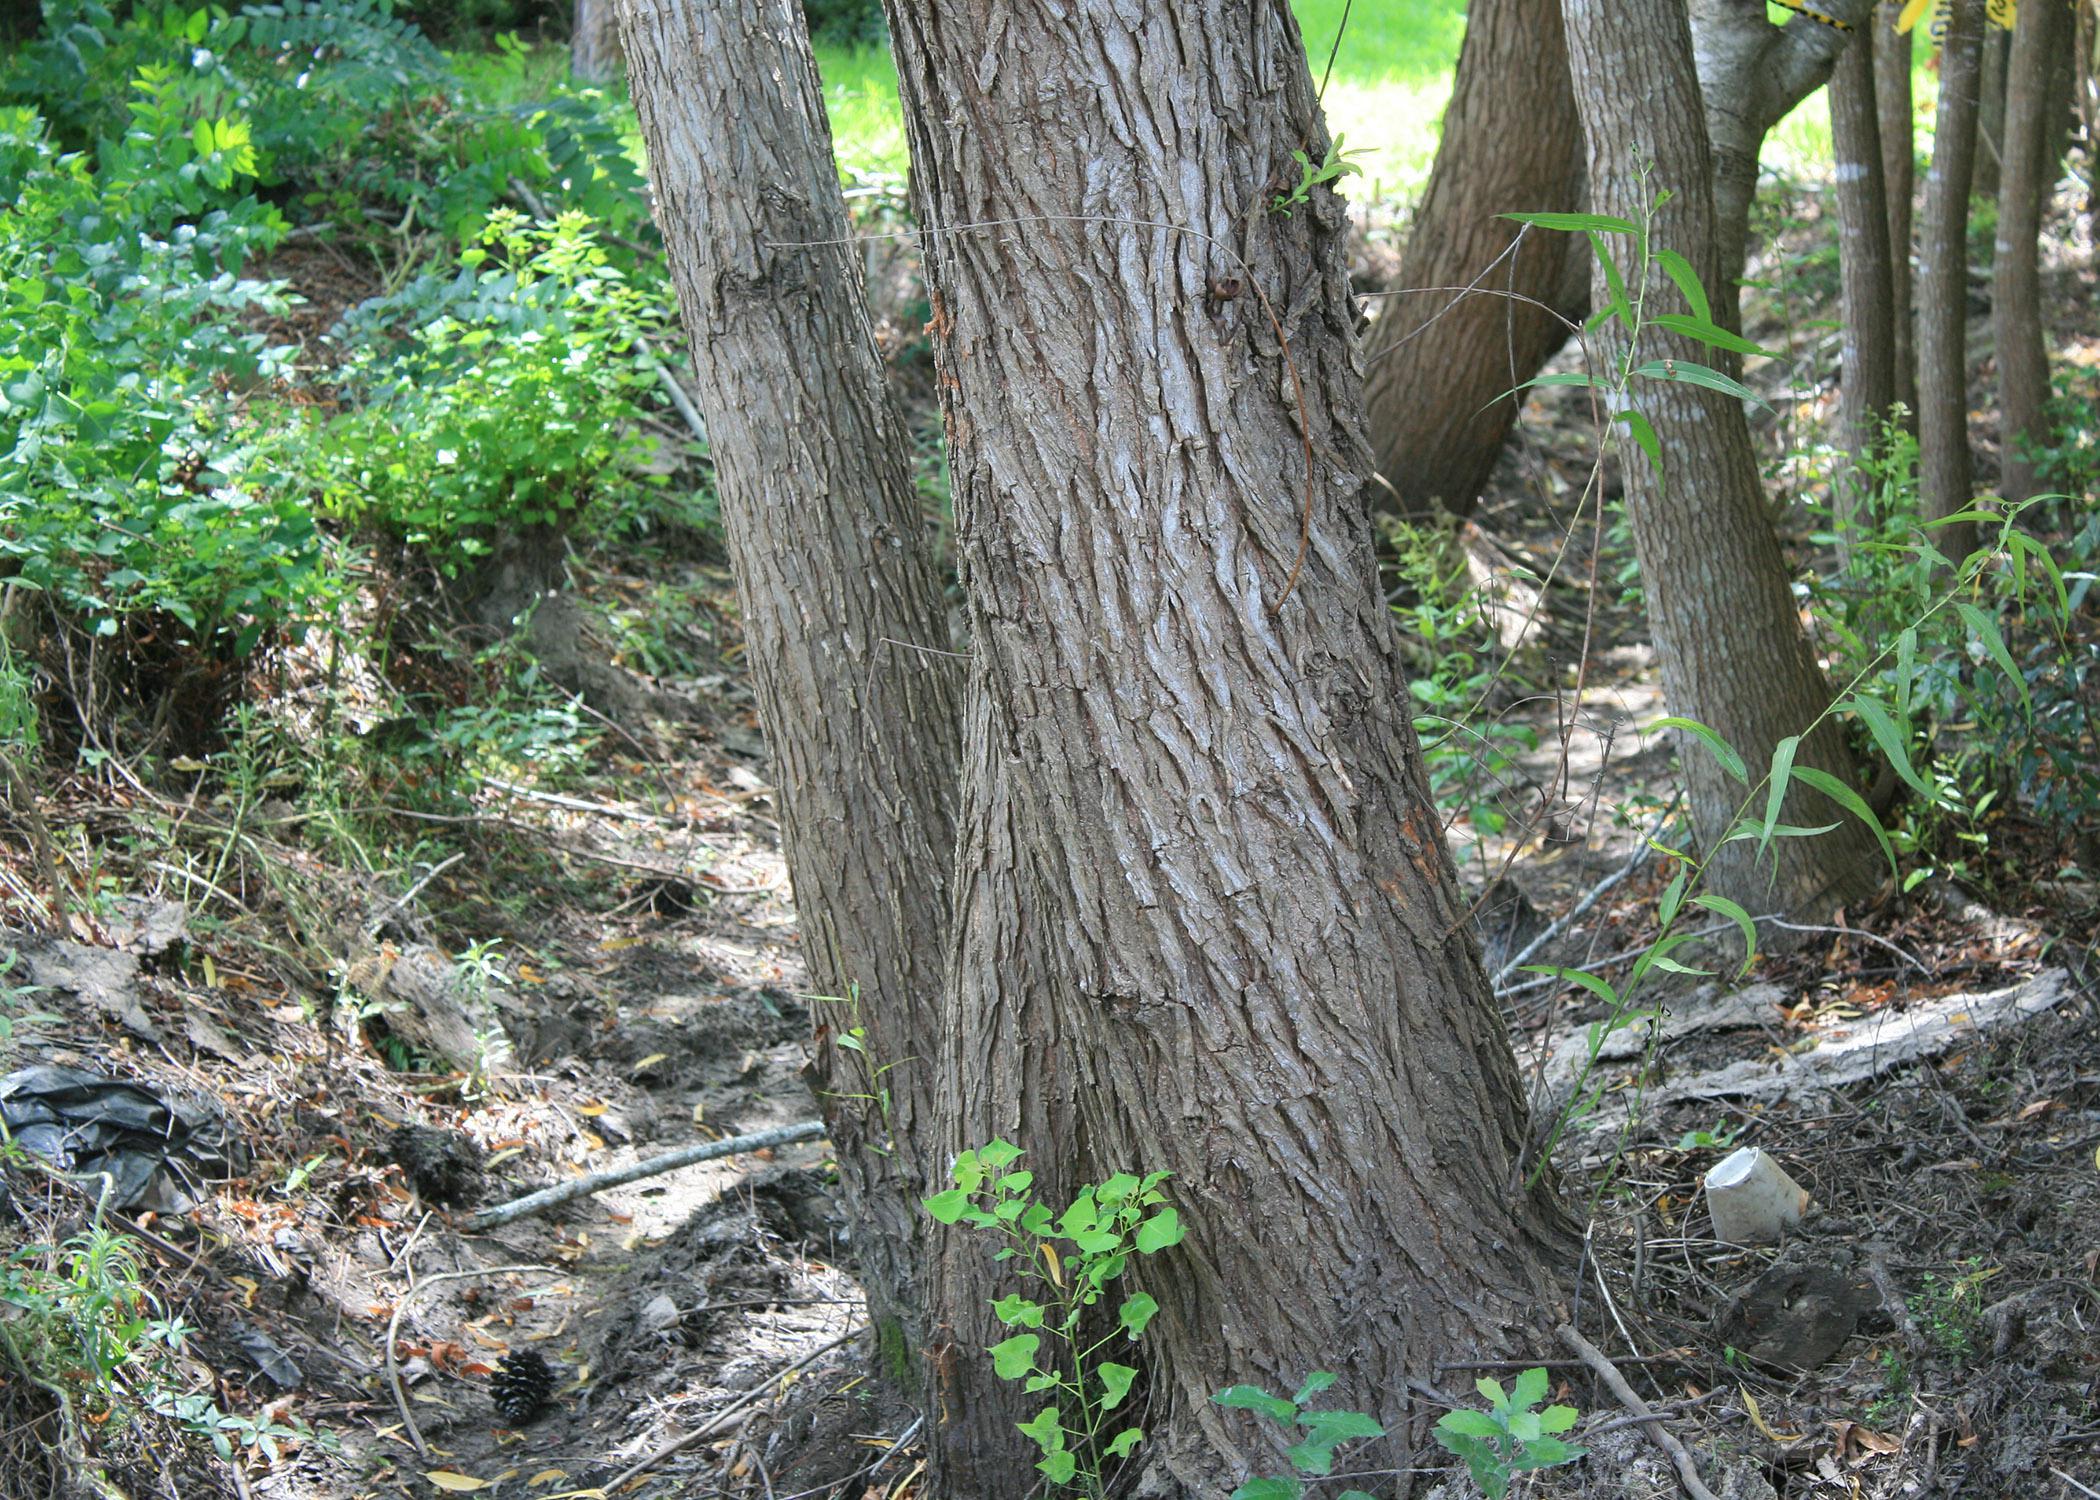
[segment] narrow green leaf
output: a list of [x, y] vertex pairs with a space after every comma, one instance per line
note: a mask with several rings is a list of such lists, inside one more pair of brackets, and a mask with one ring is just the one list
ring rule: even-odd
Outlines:
[[1746, 356], [1776, 357], [1772, 352], [1741, 336], [1702, 318], [1677, 314], [1660, 314], [1651, 319], [1654, 324], [1704, 344]]
[[1964, 620], [1980, 639], [1986, 650], [2019, 693], [2027, 719], [2031, 722], [2033, 713], [2031, 699], [2024, 679], [1991, 618], [1974, 605], [1957, 601], [1955, 607]]
[[1862, 797], [1853, 789], [1834, 776], [1812, 767], [1800, 766], [1794, 768], [1793, 776], [1832, 799], [1863, 822], [1874, 835], [1889, 863], [1892, 877], [1899, 873], [1892, 845], [1884, 829]]
[[1259, 1411], [1280, 1422], [1289, 1422], [1295, 1417], [1297, 1409], [1295, 1404], [1283, 1398], [1272, 1395], [1259, 1387], [1241, 1384], [1226, 1388], [1211, 1398], [1215, 1403], [1228, 1408]]
[[1707, 366], [1689, 361], [1650, 360], [1634, 368], [1634, 374], [1665, 382], [1688, 383], [1721, 393], [1763, 408], [1768, 406], [1757, 394], [1739, 381]]
[[1609, 309], [1627, 329], [1630, 335], [1636, 332], [1634, 316], [1622, 274], [1610, 247], [1599, 233], [1592, 233], [1590, 237], [1594, 253], [1604, 272], [1610, 298]]
[[1659, 483], [1664, 480], [1664, 467], [1659, 439], [1649, 419], [1637, 410], [1629, 408], [1616, 414], [1614, 420], [1624, 423], [1636, 443], [1648, 458]]
[[1598, 975], [1564, 967], [1547, 965], [1525, 965], [1523, 972], [1552, 976], [1585, 989], [1610, 1006], [1616, 1007], [1620, 1001], [1615, 988]]
[[[1661, 926], [1667, 928], [1676, 916], [1682, 902], [1688, 877], [1687, 869], [1681, 867], [1663, 891], [1659, 904], [1658, 919]], [[1521, 1401], [1520, 1404], [1533, 1404], [1541, 1397], [1535, 1396], [1528, 1401]], [[1523, 1388], [1521, 1380], [1517, 1388], [1520, 1392]]]
[[1746, 766], [1742, 757], [1718, 732], [1695, 720], [1679, 716], [1667, 716], [1659, 719], [1649, 726], [1651, 730], [1671, 728], [1681, 729], [1698, 737], [1706, 744], [1724, 770], [1745, 786], [1750, 785]]
[[1743, 935], [1745, 943], [1745, 956], [1743, 964], [1736, 977], [1740, 978], [1749, 972], [1756, 956], [1756, 931], [1754, 922], [1745, 909], [1730, 899], [1710, 892], [1701, 892], [1692, 898], [1693, 904], [1714, 912], [1735, 922]]
[[1549, 229], [1573, 232], [1599, 231], [1638, 234], [1638, 226], [1624, 219], [1604, 215], [1584, 213], [1531, 211], [1505, 213], [1498, 216], [1503, 219]]
[[1773, 835], [1773, 830], [1778, 826], [1781, 809], [1800, 736], [1788, 736], [1779, 742], [1774, 751], [1769, 780], [1767, 800], [1759, 843], [1760, 854]]
[[1323, 1392], [1336, 1384], [1338, 1376], [1332, 1372], [1314, 1371], [1309, 1374], [1294, 1397], [1295, 1403], [1302, 1406], [1314, 1396]]
[[1845, 705], [1867, 726], [1876, 744], [1901, 778], [1921, 794], [1931, 796], [1931, 790], [1915, 770], [1908, 754], [1906, 730], [1898, 725], [1883, 705], [1869, 698], [1855, 697]]
[[1659, 248], [1654, 251], [1654, 257], [1678, 288], [1696, 318], [1710, 323], [1712, 319], [1711, 306], [1699, 278], [1687, 259], [1680, 253], [1671, 249]]

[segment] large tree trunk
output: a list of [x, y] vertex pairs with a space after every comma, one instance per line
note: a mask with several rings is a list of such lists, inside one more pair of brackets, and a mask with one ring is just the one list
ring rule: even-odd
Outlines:
[[[1930, 520], [1967, 510], [1972, 497], [1972, 463], [1967, 424], [1967, 231], [1985, 9], [1984, 0], [1950, 0], [1949, 19], [1943, 41], [1938, 117], [1919, 248], [1918, 315], [1920, 480], [1923, 511]], [[1957, 563], [1976, 546], [1974, 524], [1964, 522], [1935, 532], [1935, 545]]]
[[618, 28], [615, 12], [617, 0], [576, 0], [571, 45], [571, 73], [576, 79], [597, 83], [611, 77], [619, 70], [621, 61]]
[[[1671, 711], [1716, 729], [1759, 773], [1782, 738], [1804, 732], [1831, 698], [1797, 615], [1741, 402], [1690, 383], [1636, 378], [1629, 397], [1658, 434], [1667, 465], [1664, 484], [1638, 455], [1624, 467], [1627, 504], [1649, 602], [1648, 615]], [[1674, 194], [1655, 220], [1655, 246], [1679, 251], [1712, 287], [1719, 267], [1708, 150], [1684, 9], [1673, 0], [1563, 0], [1567, 37], [1589, 151], [1588, 176], [1593, 210], [1639, 222], [1658, 187]], [[1683, 749], [1693, 819], [1706, 851], [1708, 886], [1754, 912], [1825, 909], [1872, 885], [1877, 855], [1869, 834], [1849, 818], [1820, 838], [1774, 840], [1775, 874], [1749, 841], [1722, 842], [1746, 793], [1699, 744], [1688, 740]], [[1855, 769], [1836, 722], [1828, 721], [1801, 744], [1796, 760], [1856, 785]], [[1706, 346], [1652, 327], [1641, 335], [1643, 356], [1705, 363]], [[1795, 789], [1787, 809], [1789, 822], [1820, 824], [1831, 804]], [[1681, 298], [1657, 275], [1648, 289], [1650, 313], [1686, 311]], [[1653, 160], [1652, 178], [1636, 175], [1641, 159]], [[1607, 299], [1600, 266], [1597, 299]]]
[[[759, 707], [773, 753], [806, 962], [821, 1000], [817, 1085], [853, 1218], [854, 1242], [888, 1374], [905, 1379], [927, 1339], [915, 1269], [925, 1252], [917, 1199], [932, 1131], [955, 827], [960, 675], [908, 466], [906, 429], [888, 399], [872, 336], [804, 23], [795, 0], [620, 0], [631, 81], [710, 438]], [[855, 1020], [867, 1029], [857, 1053], [835, 1045]]]
[[[1740, 329], [1740, 282], [1746, 265], [1749, 215], [1757, 186], [1759, 154], [1764, 138], [1793, 108], [1827, 80], [1849, 33], [1797, 13], [1782, 27], [1771, 26], [1762, 7], [1739, 0], [1690, 0], [1688, 9], [1698, 85], [1692, 104], [1703, 111], [1710, 151], [1715, 247], [1719, 279], [1708, 287], [1717, 321], [1732, 329]], [[1855, 28], [1871, 15], [1872, 0], [1818, 0], [1817, 8]]]
[[2039, 243], [2042, 215], [2057, 171], [2051, 152], [2057, 124], [2051, 114], [2061, 114], [2066, 103], [2053, 87], [2057, 60], [2071, 44], [2070, 10], [2056, 0], [2037, 0], [2021, 7], [2012, 44], [2003, 135], [2003, 160], [1994, 264], [1994, 321], [1996, 354], [2000, 377], [2002, 494], [2009, 502], [2027, 499], [2042, 488], [2025, 447], [2045, 439], [2049, 375], [2039, 274]]
[[[1518, 1079], [1462, 913], [1410, 726], [1406, 676], [1378, 588], [1361, 488], [1368, 469], [1340, 204], [1322, 187], [1286, 218], [1268, 204], [1298, 181], [1292, 151], [1328, 148], [1296, 28], [1285, 8], [1078, 0], [1056, 9], [974, 0], [891, 5], [955, 484], [956, 528], [988, 744], [1008, 777], [1003, 831], [1032, 870], [1022, 902], [973, 912], [974, 945], [1020, 950], [1028, 922], [1054, 968], [1034, 980], [978, 953], [961, 955], [956, 1011], [1007, 1017], [1012, 1058], [966, 1049], [957, 1106], [976, 1120], [1030, 1126], [1034, 1104], [986, 1095], [1038, 1085], [1079, 1100], [1071, 1137], [1019, 1143], [1070, 1174], [1167, 1168], [1188, 1230], [1183, 1247], [1130, 1270], [1163, 1306], [1138, 1352], [1149, 1368], [1148, 1462], [1165, 1492], [1217, 1497], [1248, 1472], [1243, 1453], [1281, 1469], [1280, 1438], [1207, 1401], [1235, 1379], [1288, 1388], [1315, 1366], [1342, 1375], [1332, 1401], [1381, 1416], [1403, 1440], [1364, 1462], [1401, 1468], [1427, 1417], [1409, 1384], [1461, 1350], [1529, 1348], [1552, 1297], [1560, 1224], [1547, 1198], [1512, 1181], [1526, 1132]], [[936, 1437], [938, 1492], [959, 1500], [1021, 1493], [1029, 1470], [983, 1347], [981, 1306], [942, 1298], [955, 1349]]]
[[[1868, 24], [1838, 59], [1830, 86], [1840, 258], [1843, 329], [1840, 386], [1845, 443], [1856, 465], [1874, 452], [1895, 394], [1895, 352], [1891, 251], [1875, 88], [1876, 29]], [[1862, 487], [1856, 474], [1840, 473], [1832, 485], [1842, 557], [1848, 555]]]
[[1517, 210], [1574, 210], [1582, 195], [1582, 150], [1556, 0], [1476, 0], [1471, 10], [1432, 174], [1407, 242], [1393, 295], [1386, 297], [1369, 339], [1366, 406], [1379, 469], [1405, 513], [1424, 515], [1438, 504], [1463, 517], [1477, 503], [1522, 405], [1522, 396], [1504, 396], [1531, 378], [1567, 339], [1567, 319], [1581, 319], [1582, 306], [1562, 307], [1563, 268], [1582, 242], [1562, 234], [1529, 233], [1520, 254], [1498, 266], [1519, 228], [1498, 215]]
[[1912, 211], [1915, 188], [1914, 112], [1912, 78], [1913, 42], [1910, 35], [1893, 30], [1903, 0], [1887, 0], [1862, 21], [1877, 31], [1874, 49], [1875, 90], [1888, 221], [1895, 369], [1894, 400], [1905, 408], [1907, 426], [1916, 427], [1917, 386], [1912, 287]]

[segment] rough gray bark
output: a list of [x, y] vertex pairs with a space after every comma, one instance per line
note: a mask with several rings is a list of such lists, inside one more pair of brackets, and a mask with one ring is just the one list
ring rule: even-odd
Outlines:
[[1915, 188], [1915, 157], [1911, 35], [1893, 30], [1903, 0], [1887, 0], [1866, 18], [1877, 32], [1874, 54], [1875, 90], [1888, 225], [1895, 368], [1894, 400], [1906, 409], [1906, 426], [1916, 427], [1917, 389], [1912, 286], [1912, 213]]
[[[1756, 189], [1762, 140], [1787, 113], [1827, 80], [1849, 34], [1796, 13], [1780, 28], [1770, 24], [1762, 7], [1739, 0], [1689, 0], [1688, 10], [1699, 90], [1693, 105], [1703, 109], [1710, 150], [1718, 279], [1709, 289], [1717, 321], [1732, 329], [1740, 328], [1739, 285], [1746, 263], [1749, 213]], [[1857, 29], [1871, 13], [1873, 0], [1819, 0], [1817, 8]]]
[[[1007, 785], [996, 837], [1019, 851], [1024, 897], [960, 914], [957, 1025], [972, 1026], [955, 1105], [971, 1122], [1047, 1129], [1044, 1092], [1078, 1101], [1069, 1137], [1017, 1143], [1083, 1179], [1117, 1168], [1170, 1169], [1187, 1241], [1130, 1272], [1163, 1306], [1144, 1342], [1152, 1494], [1216, 1497], [1248, 1473], [1246, 1454], [1280, 1468], [1276, 1437], [1207, 1400], [1233, 1379], [1289, 1387], [1316, 1366], [1342, 1375], [1333, 1401], [1381, 1416], [1402, 1439], [1364, 1462], [1400, 1468], [1430, 1412], [1409, 1386], [1457, 1350], [1528, 1345], [1552, 1299], [1560, 1224], [1547, 1199], [1510, 1181], [1527, 1133], [1518, 1081], [1460, 906], [1410, 726], [1406, 677], [1378, 588], [1361, 488], [1369, 468], [1339, 201], [1323, 188], [1285, 217], [1269, 203], [1298, 179], [1290, 153], [1328, 147], [1296, 28], [1285, 8], [1081, 0], [1055, 9], [976, 0], [891, 5], [954, 478], [957, 547], [977, 661], [969, 774], [996, 755]], [[1032, 1460], [981, 1347], [982, 1307], [942, 1297], [953, 1339], [935, 1436], [937, 1493], [960, 1500], [1024, 1492]], [[991, 956], [1026, 952], [1023, 922], [1044, 941], [1039, 977]]]
[[2036, 0], [2019, 8], [2008, 68], [2002, 166], [1994, 262], [1994, 339], [2000, 379], [2002, 477], [2000, 491], [2009, 502], [2025, 499], [2042, 490], [2033, 463], [2022, 454], [2025, 445], [2047, 439], [2045, 408], [2050, 391], [2039, 270], [2041, 220], [2056, 173], [2051, 153], [2056, 121], [2066, 105], [2053, 86], [2057, 60], [2073, 41], [2069, 8], [2052, 0]]
[[[1875, 50], [1882, 41], [1870, 23], [1839, 56], [1830, 86], [1839, 240], [1843, 329], [1840, 386], [1845, 443], [1856, 464], [1874, 451], [1895, 395], [1895, 335], [1889, 228], [1875, 87]], [[1862, 488], [1853, 475], [1840, 474], [1832, 492], [1838, 516], [1841, 555], [1849, 556], [1850, 532]]]
[[[1630, 396], [1659, 436], [1665, 462], [1664, 484], [1638, 456], [1624, 466], [1626, 500], [1648, 598], [1648, 616], [1670, 709], [1719, 731], [1759, 773], [1782, 738], [1804, 732], [1831, 697], [1798, 619], [1741, 402], [1689, 383], [1636, 378]], [[1571, 67], [1589, 146], [1588, 175], [1593, 210], [1639, 222], [1657, 188], [1674, 194], [1654, 223], [1655, 244], [1682, 253], [1710, 287], [1717, 276], [1716, 209], [1708, 178], [1709, 153], [1684, 9], [1673, 0], [1563, 0]], [[1753, 841], [1722, 842], [1747, 794], [1696, 741], [1683, 746], [1692, 816], [1707, 856], [1708, 886], [1753, 911], [1826, 909], [1873, 885], [1878, 854], [1869, 834], [1850, 818], [1818, 839], [1775, 839], [1776, 873], [1758, 862]], [[1835, 721], [1803, 741], [1796, 759], [1857, 786], [1856, 769]], [[1705, 363], [1706, 346], [1652, 327], [1643, 333], [1642, 356]], [[1820, 825], [1833, 804], [1796, 788], [1785, 807], [1787, 822]], [[1650, 313], [1686, 311], [1673, 286], [1650, 286]], [[1645, 185], [1636, 174], [1635, 142], [1654, 172]]]
[[[1949, 18], [1943, 41], [1939, 105], [1933, 161], [1928, 177], [1919, 246], [1918, 319], [1920, 481], [1923, 513], [1932, 520], [1967, 510], [1972, 497], [1972, 463], [1967, 424], [1967, 230], [1984, 22], [1984, 0], [1950, 0]], [[1959, 563], [1976, 545], [1975, 525], [1965, 522], [1937, 530], [1934, 540], [1940, 551]]]
[[[1439, 504], [1462, 517], [1473, 510], [1520, 410], [1522, 397], [1499, 398], [1531, 378], [1567, 339], [1567, 322], [1583, 317], [1584, 286], [1575, 306], [1562, 306], [1563, 269], [1582, 242], [1567, 235], [1532, 232], [1514, 259], [1482, 277], [1515, 240], [1519, 227], [1497, 216], [1516, 210], [1574, 210], [1582, 198], [1581, 141], [1556, 0], [1478, 0], [1472, 5], [1431, 178], [1414, 220], [1397, 279], [1368, 338], [1366, 408], [1379, 469], [1405, 513], [1422, 516]], [[1392, 505], [1393, 497], [1374, 485], [1373, 503]], [[1455, 296], [1478, 280], [1479, 292]]]
[[917, 1205], [939, 1080], [929, 1061], [939, 1050], [960, 746], [959, 674], [907, 460], [906, 430], [885, 393], [802, 15], [792, 0], [619, 0], [632, 87], [710, 439], [761, 717], [775, 758], [788, 857], [811, 979], [823, 994], [844, 998], [857, 986], [865, 1052], [839, 1050], [835, 1040], [855, 1019], [845, 1004], [819, 1002], [818, 1095], [835, 1145], [886, 1373], [905, 1380], [926, 1337], [915, 1280], [924, 1220]]
[[600, 82], [613, 76], [622, 64], [615, 8], [618, 0], [576, 0], [571, 43], [571, 72], [574, 77], [589, 82]]

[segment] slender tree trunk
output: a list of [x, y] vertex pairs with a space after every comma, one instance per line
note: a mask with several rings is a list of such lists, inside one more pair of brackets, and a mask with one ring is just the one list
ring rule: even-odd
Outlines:
[[[917, 1201], [940, 1080], [929, 1060], [939, 1054], [961, 731], [958, 670], [906, 458], [906, 430], [884, 391], [803, 18], [794, 0], [620, 0], [632, 86], [711, 443], [759, 707], [776, 760], [787, 852], [811, 979], [822, 993], [815, 1081], [834, 1144], [887, 1374], [906, 1380], [926, 1337], [915, 1265], [925, 1254]], [[866, 1027], [859, 1052], [836, 1045], [854, 1023]]]
[[[1710, 171], [1718, 280], [1708, 288], [1718, 323], [1740, 330], [1740, 283], [1747, 261], [1748, 220], [1757, 185], [1759, 152], [1764, 138], [1781, 119], [1827, 79], [1850, 33], [1796, 13], [1783, 27], [1772, 27], [1760, 7], [1737, 0], [1689, 0], [1688, 10], [1698, 84], [1693, 105], [1702, 108], [1712, 157]], [[1819, 0], [1818, 9], [1856, 29], [1871, 15], [1872, 0]]]
[[1904, 407], [1906, 424], [1914, 429], [1918, 399], [1912, 293], [1912, 214], [1915, 185], [1914, 111], [1912, 81], [1913, 42], [1911, 36], [1893, 29], [1902, 0], [1889, 0], [1869, 14], [1863, 24], [1874, 26], [1877, 34], [1874, 50], [1875, 90], [1888, 222], [1895, 370], [1893, 399]]
[[2042, 216], [2055, 175], [2055, 161], [2048, 159], [2055, 127], [2051, 112], [2061, 113], [2064, 102], [2052, 86], [2057, 59], [2071, 43], [2070, 11], [2060, 0], [2031, 0], [2018, 14], [2008, 72], [2001, 183], [1994, 262], [1994, 320], [1996, 355], [2000, 376], [2002, 494], [2009, 502], [2025, 499], [2042, 489], [2024, 447], [2046, 438], [2045, 406], [2050, 391], [2039, 270], [2039, 244]]
[[[1856, 464], [1874, 452], [1895, 395], [1895, 342], [1889, 227], [1875, 91], [1875, 49], [1880, 40], [1870, 24], [1838, 58], [1830, 89], [1839, 233], [1843, 330], [1840, 380], [1845, 442]], [[1850, 536], [1862, 488], [1856, 475], [1840, 474], [1832, 485], [1839, 523], [1840, 556], [1849, 556]]]
[[[1528, 1346], [1552, 1298], [1561, 1224], [1548, 1199], [1511, 1181], [1527, 1133], [1517, 1076], [1463, 916], [1411, 730], [1405, 673], [1378, 588], [1361, 488], [1369, 468], [1340, 203], [1323, 187], [1286, 217], [1268, 206], [1328, 144], [1295, 26], [1286, 8], [1077, 0], [1055, 9], [976, 0], [891, 5], [955, 483], [956, 527], [988, 752], [1004, 758], [1007, 836], [1032, 872], [1014, 909], [975, 911], [954, 1007], [1022, 1019], [1004, 1032], [1019, 1058], [966, 1052], [956, 1106], [982, 1120], [1029, 1125], [1032, 1105], [985, 1095], [1035, 1085], [1078, 1099], [1073, 1136], [1018, 1144], [1082, 1177], [1119, 1168], [1169, 1169], [1187, 1240], [1129, 1271], [1163, 1306], [1145, 1341], [1151, 1493], [1217, 1497], [1257, 1463], [1282, 1469], [1278, 1435], [1210, 1404], [1209, 1393], [1236, 1379], [1289, 1389], [1312, 1367], [1341, 1374], [1332, 1402], [1373, 1412], [1401, 1438], [1364, 1462], [1401, 1468], [1430, 1413], [1409, 1386], [1457, 1350]], [[1030, 1472], [993, 1370], [965, 1335], [982, 1313], [944, 1298], [957, 1338], [936, 1436], [938, 1494], [958, 1500], [1022, 1493]], [[1055, 967], [1034, 982], [988, 956], [1017, 950], [1027, 921]]]
[[2009, 35], [1987, 23], [1982, 48], [1974, 170], [1971, 191], [1973, 197], [1995, 199], [1999, 194], [2007, 104]]
[[[1972, 497], [1972, 463], [1967, 424], [1967, 228], [1977, 115], [1985, 0], [1950, 0], [1949, 22], [1943, 39], [1939, 110], [1919, 248], [1918, 317], [1920, 474], [1923, 510], [1929, 520], [1965, 511]], [[1934, 533], [1938, 550], [1958, 562], [1976, 546], [1974, 524], [1962, 523]]]
[[[1666, 462], [1664, 483], [1639, 458], [1625, 465], [1623, 481], [1670, 709], [1719, 731], [1758, 772], [1768, 765], [1780, 739], [1805, 731], [1831, 698], [1797, 615], [1740, 401], [1686, 382], [1636, 379], [1630, 398], [1656, 430]], [[1674, 194], [1654, 222], [1655, 246], [1681, 252], [1710, 287], [1717, 277], [1716, 208], [1709, 184], [1709, 154], [1684, 9], [1673, 0], [1563, 0], [1572, 71], [1589, 147], [1588, 178], [1594, 210], [1639, 222], [1658, 188]], [[1754, 911], [1826, 909], [1873, 885], [1877, 855], [1868, 833], [1849, 818], [1820, 838], [1774, 840], [1775, 871], [1759, 863], [1750, 841], [1723, 842], [1747, 791], [1689, 739], [1683, 748], [1693, 819], [1706, 852], [1709, 887]], [[1834, 721], [1803, 741], [1796, 758], [1856, 786], [1855, 767]], [[1653, 327], [1641, 336], [1644, 357], [1704, 363], [1706, 347]], [[1797, 788], [1788, 800], [1787, 821], [1820, 825], [1830, 804]], [[1648, 289], [1652, 313], [1687, 310], [1659, 275]], [[1644, 181], [1636, 174], [1641, 159], [1653, 160], [1653, 175]], [[1596, 298], [1607, 299], [1600, 269]]]
[[[1523, 402], [1506, 394], [1532, 377], [1566, 340], [1568, 318], [1579, 321], [1583, 310], [1560, 305], [1564, 265], [1582, 242], [1565, 235], [1530, 232], [1514, 258], [1497, 266], [1516, 238], [1519, 227], [1497, 216], [1515, 210], [1574, 210], [1582, 197], [1581, 143], [1556, 0], [1476, 0], [1471, 10], [1432, 174], [1407, 243], [1393, 296], [1386, 297], [1368, 342], [1367, 413], [1380, 471], [1405, 513], [1423, 515], [1439, 504], [1459, 516], [1469, 515], [1486, 484]], [[1373, 502], [1391, 505], [1393, 497], [1374, 485]]]
[[615, 10], [618, 0], [576, 0], [571, 48], [571, 73], [575, 78], [590, 82], [599, 82], [614, 76], [621, 64], [620, 47]]

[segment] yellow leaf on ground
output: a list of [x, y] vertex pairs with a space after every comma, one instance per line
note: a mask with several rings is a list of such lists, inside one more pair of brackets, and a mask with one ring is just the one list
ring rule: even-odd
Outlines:
[[486, 1488], [490, 1482], [453, 1471], [426, 1471], [425, 1478], [437, 1488], [448, 1492], [463, 1493], [476, 1491]]

